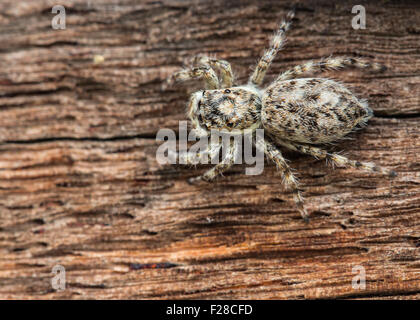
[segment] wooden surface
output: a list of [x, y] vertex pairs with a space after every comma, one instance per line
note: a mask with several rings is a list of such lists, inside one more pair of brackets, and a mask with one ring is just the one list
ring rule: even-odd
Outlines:
[[[348, 169], [331, 169], [324, 162], [290, 152], [284, 152], [304, 185], [307, 207], [313, 217], [310, 224], [304, 224], [289, 193], [284, 191], [272, 163], [266, 163], [263, 175], [246, 177], [243, 166], [237, 166], [214, 184], [192, 187], [186, 180], [203, 172], [209, 167], [160, 166], [156, 161], [156, 132], [161, 128], [177, 129], [179, 120], [185, 120], [184, 109], [191, 87], [161, 88], [165, 78], [196, 54], [207, 53], [230, 61], [240, 83], [244, 81], [291, 3], [276, 1], [115, 1], [64, 1], [67, 12], [67, 30], [52, 30], [51, 25], [53, 1], [27, 0], [0, 0], [0, 298], [46, 299], [239, 298], [259, 299], [308, 298], [420, 298], [420, 139], [420, 4], [415, 1], [364, 2], [367, 14], [365, 31], [351, 29], [352, 2], [303, 1], [299, 4], [285, 50], [281, 52], [268, 73], [267, 84], [280, 72], [293, 65], [332, 54], [361, 56], [387, 65], [389, 69], [383, 75], [351, 71], [325, 74], [343, 81], [361, 97], [367, 98], [375, 114], [368, 127], [351, 135], [353, 139], [336, 146], [351, 158], [374, 162], [399, 172], [395, 179]], [[52, 268], [59, 264], [66, 268], [66, 290], [57, 293], [51, 286]], [[352, 289], [353, 267], [362, 266], [366, 271], [366, 290]], [[95, 54], [106, 58], [102, 64], [93, 64]]]

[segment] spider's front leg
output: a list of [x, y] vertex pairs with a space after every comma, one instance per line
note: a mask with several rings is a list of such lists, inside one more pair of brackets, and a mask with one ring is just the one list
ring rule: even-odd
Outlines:
[[263, 142], [261, 141], [257, 143], [257, 147], [261, 148], [268, 157], [275, 163], [277, 167], [281, 172], [283, 178], [283, 182], [286, 186], [291, 188], [297, 208], [305, 222], [309, 222], [309, 215], [304, 207], [304, 202], [303, 198], [298, 182], [280, 151], [274, 144], [265, 139]]
[[174, 81], [178, 82], [191, 80], [196, 79], [203, 79], [205, 83], [205, 87], [210, 90], [219, 88], [219, 81], [216, 74], [213, 69], [209, 66], [202, 66], [198, 67], [189, 69], [185, 69], [175, 73], [167, 80], [170, 82]]
[[395, 171], [380, 167], [375, 164], [376, 163], [362, 162], [358, 161], [349, 159], [343, 156], [336, 153], [329, 153], [325, 150], [314, 146], [301, 144], [287, 141], [280, 140], [276, 140], [277, 143], [289, 149], [313, 156], [317, 159], [326, 159], [339, 166], [349, 166], [358, 169], [367, 170], [365, 171], [382, 173], [391, 177], [395, 177], [397, 175]]
[[380, 72], [385, 70], [387, 68], [385, 66], [377, 63], [372, 63], [363, 59], [359, 58], [345, 57], [328, 57], [328, 58], [315, 61], [308, 61], [306, 64], [298, 65], [282, 73], [275, 81], [285, 81], [283, 80], [293, 79], [305, 74], [309, 75], [309, 74], [313, 75], [324, 71], [331, 70], [335, 70], [345, 68], [363, 68], [361, 69], [370, 68], [372, 71], [376, 71]]
[[221, 78], [221, 88], [228, 88], [233, 86], [234, 78], [234, 77], [230, 63], [228, 61], [224, 60], [213, 59], [206, 56], [198, 56], [194, 58], [194, 64], [201, 66], [209, 66], [213, 68], [217, 71], [219, 71]]
[[208, 149], [198, 152], [190, 152], [192, 151], [184, 152], [178, 152], [168, 151], [170, 152], [169, 156], [174, 159], [178, 157], [179, 161], [184, 163], [188, 165], [196, 165], [201, 162], [199, 161], [205, 159], [205, 156], [209, 162], [210, 161], [218, 154], [220, 149], [223, 145], [220, 143], [214, 143], [216, 144], [211, 144], [206, 148]]
[[285, 33], [289, 28], [292, 20], [294, 16], [294, 11], [290, 11], [287, 15], [286, 19], [281, 23], [279, 28], [276, 34], [271, 40], [269, 49], [265, 51], [263, 55], [259, 61], [254, 71], [249, 80], [249, 83], [256, 86], [260, 86], [264, 79], [266, 73], [269, 67], [274, 59], [276, 55], [280, 50], [285, 42], [286, 37]]
[[196, 183], [200, 181], [206, 181], [208, 182], [214, 179], [220, 174], [221, 174], [226, 171], [233, 166], [238, 150], [234, 143], [231, 143], [228, 150], [227, 151], [225, 156], [220, 163], [219, 163], [209, 170], [207, 171], [202, 175], [194, 178], [191, 178], [187, 181], [190, 183]]

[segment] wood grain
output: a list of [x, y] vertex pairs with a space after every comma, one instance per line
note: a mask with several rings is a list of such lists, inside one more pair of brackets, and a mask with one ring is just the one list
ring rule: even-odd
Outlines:
[[[66, 1], [66, 30], [52, 30], [51, 25], [53, 1], [29, 0], [1, 0], [0, 8], [0, 299], [204, 299], [367, 298], [420, 299], [420, 128], [420, 5], [415, 1], [362, 2], [367, 11], [366, 30], [351, 29], [352, 2], [304, 1], [299, 2], [286, 48], [279, 54], [268, 74], [267, 84], [282, 70], [304, 61], [334, 54], [362, 56], [387, 65], [389, 69], [381, 75], [350, 71], [326, 74], [347, 83], [360, 97], [367, 98], [375, 114], [368, 127], [351, 135], [352, 139], [335, 146], [352, 158], [374, 162], [399, 172], [394, 179], [353, 170], [328, 167], [323, 161], [285, 151], [304, 186], [307, 205], [313, 216], [311, 224], [305, 224], [295, 208], [291, 194], [283, 190], [274, 166], [267, 162], [262, 176], [245, 176], [243, 166], [237, 166], [213, 184], [192, 187], [186, 180], [203, 172], [209, 167], [159, 166], [155, 157], [157, 147], [156, 134], [160, 128], [177, 129], [179, 121], [185, 119], [184, 110], [188, 94], [198, 86], [163, 88], [164, 79], [196, 54], [203, 53], [231, 61], [239, 83], [245, 81], [280, 20], [293, 3], [277, 1], [114, 1]], [[58, 292], [51, 287], [52, 269], [58, 263], [66, 268], [66, 290]], [[362, 265], [366, 271], [366, 290], [352, 289], [353, 269]], [[102, 64], [93, 63], [95, 54], [106, 58]]]

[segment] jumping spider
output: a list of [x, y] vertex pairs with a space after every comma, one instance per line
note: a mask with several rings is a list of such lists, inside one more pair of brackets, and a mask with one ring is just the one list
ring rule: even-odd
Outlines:
[[[195, 59], [196, 67], [175, 73], [170, 80], [183, 81], [194, 79], [204, 79], [206, 89], [192, 94], [188, 104], [187, 115], [199, 136], [208, 136], [211, 129], [226, 130], [232, 133], [242, 134], [245, 130], [263, 128], [266, 134], [264, 141], [256, 143], [256, 147], [263, 151], [277, 166], [283, 177], [283, 183], [292, 189], [296, 205], [304, 220], [308, 221], [308, 213], [304, 207], [303, 198], [296, 178], [277, 146], [281, 146], [296, 151], [313, 156], [318, 159], [326, 159], [339, 166], [347, 165], [356, 168], [396, 176], [395, 172], [380, 167], [374, 164], [352, 160], [336, 153], [330, 153], [316, 145], [331, 143], [343, 137], [359, 126], [363, 125], [374, 115], [366, 100], [359, 99], [340, 83], [326, 78], [299, 78], [299, 76], [347, 67], [368, 68], [378, 71], [385, 70], [384, 66], [374, 63], [370, 63], [359, 58], [345, 57], [331, 57], [298, 65], [280, 74], [275, 81], [265, 88], [261, 88], [264, 77], [271, 63], [285, 42], [285, 33], [288, 29], [294, 16], [290, 11], [271, 41], [269, 49], [265, 51], [246, 85], [233, 86], [234, 79], [230, 64], [226, 61], [200, 56]], [[209, 181], [230, 168], [233, 164], [238, 151], [232, 143], [229, 150], [221, 162], [193, 181], [205, 180]], [[213, 146], [203, 153], [210, 156], [219, 151], [218, 147]], [[220, 74], [220, 84], [218, 78], [214, 70]], [[191, 159], [187, 154], [186, 159]]]

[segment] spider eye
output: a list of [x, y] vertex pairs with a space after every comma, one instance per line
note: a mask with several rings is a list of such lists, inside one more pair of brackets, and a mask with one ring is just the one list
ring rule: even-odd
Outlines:
[[227, 89], [223, 92], [225, 92], [227, 94], [231, 93], [231, 90]]

